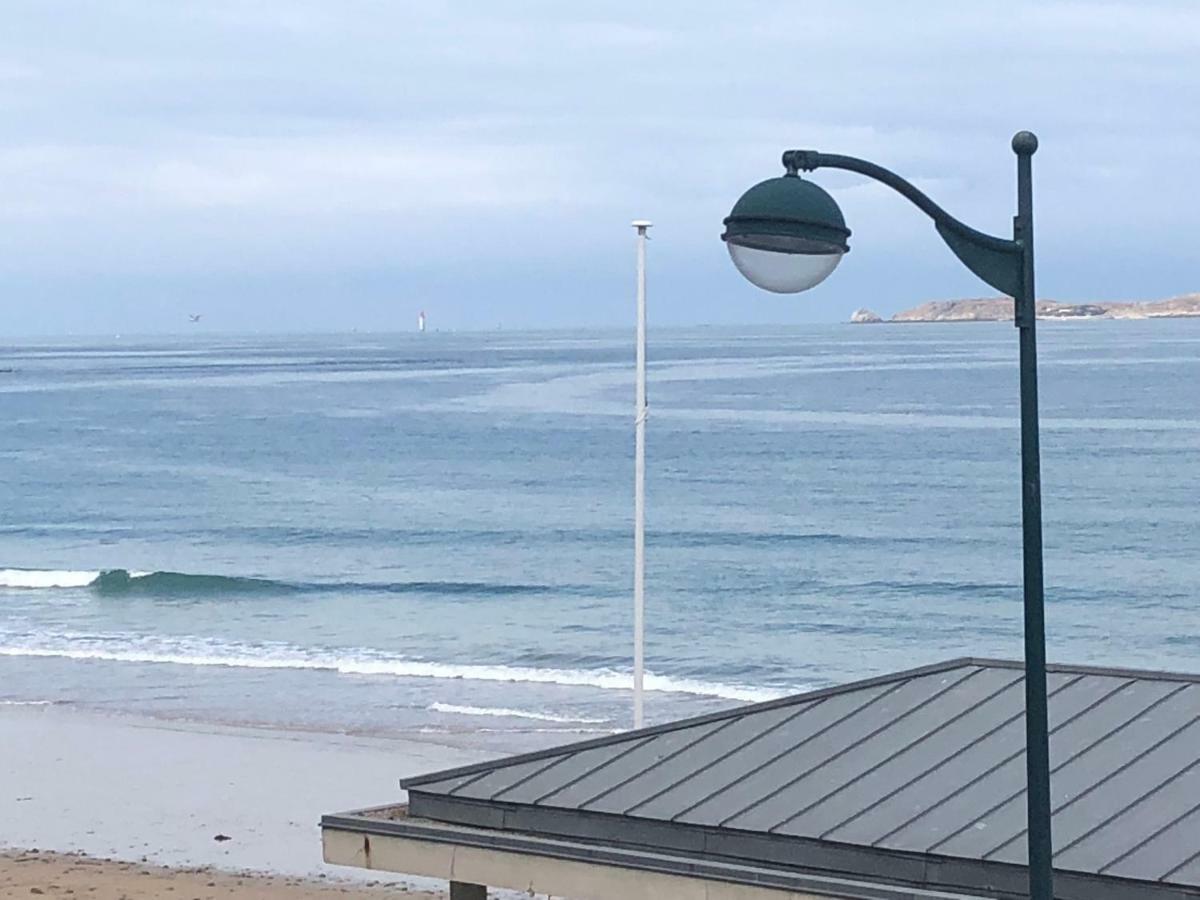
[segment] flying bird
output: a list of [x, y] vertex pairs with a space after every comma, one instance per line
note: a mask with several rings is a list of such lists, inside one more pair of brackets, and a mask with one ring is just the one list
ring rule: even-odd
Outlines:
[[189, 314], [189, 318], [190, 322], [194, 323], [198, 323], [201, 319], [203, 314]]

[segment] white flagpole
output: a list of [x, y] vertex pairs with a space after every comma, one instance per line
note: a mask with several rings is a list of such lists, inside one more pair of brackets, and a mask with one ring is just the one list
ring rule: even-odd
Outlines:
[[646, 247], [647, 231], [651, 223], [645, 220], [635, 220], [632, 224], [637, 230], [637, 321], [635, 435], [634, 625], [633, 695], [634, 703], [634, 728], [642, 728], [644, 723], [643, 700], [644, 645], [645, 507], [645, 433], [647, 410], [646, 371]]

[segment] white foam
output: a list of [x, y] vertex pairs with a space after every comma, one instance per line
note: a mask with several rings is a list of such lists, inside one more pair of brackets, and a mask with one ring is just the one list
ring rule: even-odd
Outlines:
[[27, 706], [46, 706], [53, 705], [54, 701], [48, 700], [0, 700], [0, 706], [16, 706], [20, 707]]
[[[527, 734], [550, 734], [554, 735], [575, 734], [596, 734], [607, 735], [623, 733], [621, 729], [576, 727], [572, 728], [564, 728], [533, 727], [521, 730]], [[418, 729], [416, 733], [431, 735], [441, 735], [454, 734], [454, 730], [426, 726]], [[511, 734], [511, 729], [478, 727], [471, 730], [475, 734]]]
[[469, 716], [519, 718], [556, 723], [573, 724], [605, 724], [608, 720], [604, 719], [577, 717], [567, 717], [510, 708], [494, 708], [456, 705], [439, 702], [435, 702], [429, 705], [428, 709], [432, 711]]
[[[84, 571], [66, 570], [0, 569], [0, 587], [32, 589], [65, 588], [73, 588], [90, 586], [104, 573], [99, 570], [90, 570]], [[128, 573], [131, 580], [146, 577], [155, 573], [148, 571], [133, 571]]]
[[[192, 639], [170, 639], [108, 634], [104, 635], [59, 635], [21, 645], [10, 644], [0, 647], [0, 656], [34, 657], [121, 662], [261, 669], [295, 669], [332, 671], [346, 675], [440, 679], [575, 686], [607, 690], [631, 690], [631, 673], [613, 669], [580, 670], [566, 669], [544, 669], [516, 666], [436, 663], [409, 659], [366, 649], [335, 652], [307, 650], [284, 644], [250, 645]], [[690, 694], [746, 702], [759, 702], [789, 695], [791, 691], [717, 683], [660, 675], [647, 671], [643, 682], [647, 691]]]
[[90, 585], [102, 573], [95, 571], [0, 569], [0, 587], [40, 589], [51, 588], [84, 587]]
[[[345, 674], [384, 675], [407, 677], [530, 683], [597, 688], [607, 690], [631, 690], [631, 673], [612, 669], [583, 670], [551, 669], [496, 665], [448, 664], [396, 659], [351, 659], [340, 661], [334, 668]], [[746, 702], [757, 702], [786, 696], [788, 692], [737, 685], [728, 685], [660, 675], [647, 671], [644, 675], [644, 688], [649, 691], [692, 694]]]

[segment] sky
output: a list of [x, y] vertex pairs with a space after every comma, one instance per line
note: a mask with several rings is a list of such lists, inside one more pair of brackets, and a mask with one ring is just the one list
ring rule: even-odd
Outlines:
[[845, 211], [853, 249], [827, 283], [804, 295], [779, 297], [753, 289], [735, 271], [719, 238], [724, 216], [746, 187], [780, 173], [780, 152], [794, 146], [866, 157], [909, 178], [955, 215], [980, 229], [1008, 235], [1016, 200], [1011, 134], [1028, 127], [1041, 138], [1034, 164], [1039, 295], [1059, 300], [1154, 299], [1200, 290], [1200, 4], [1189, 2], [842, 2], [439, 2], [435, 0], [249, 0], [155, 3], [138, 0], [6, 0], [0, 38], [0, 334], [412, 329], [422, 308], [435, 329], [628, 326], [634, 313], [634, 218], [653, 220], [649, 250], [651, 322], [660, 325], [833, 322], [864, 306], [886, 314], [929, 300], [993, 295], [953, 258], [922, 214], [889, 189], [844, 172], [814, 173]]

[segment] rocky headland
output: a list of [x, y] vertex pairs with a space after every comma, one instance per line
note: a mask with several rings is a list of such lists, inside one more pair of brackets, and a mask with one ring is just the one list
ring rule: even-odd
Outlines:
[[[1036, 304], [1038, 319], [1142, 319], [1200, 317], [1200, 292], [1157, 301], [1066, 303], [1040, 299]], [[932, 301], [895, 314], [887, 321], [900, 323], [919, 322], [1013, 321], [1014, 303], [1010, 297]], [[850, 318], [855, 323], [879, 322], [885, 320], [869, 310], [859, 308]]]

